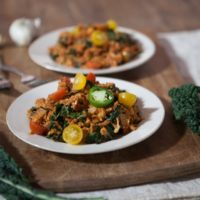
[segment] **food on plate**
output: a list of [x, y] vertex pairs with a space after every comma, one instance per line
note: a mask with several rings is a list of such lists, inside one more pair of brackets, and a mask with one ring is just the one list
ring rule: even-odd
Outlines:
[[60, 34], [58, 41], [55, 45], [49, 48], [49, 53], [51, 57], [56, 63], [70, 67], [76, 68], [93, 69], [100, 69], [112, 67], [116, 67], [120, 65], [128, 62], [132, 60], [138, 56], [142, 50], [142, 48], [139, 42], [128, 34], [118, 30], [116, 22], [112, 20], [108, 20], [107, 23], [103, 24], [79, 25], [75, 27], [70, 31], [65, 31]]
[[27, 115], [29, 119], [30, 129], [32, 134], [38, 134], [57, 141], [64, 142], [75, 145], [79, 144], [100, 143], [120, 137], [129, 133], [137, 129], [138, 126], [142, 119], [137, 103], [137, 96], [128, 92], [129, 91], [120, 90], [113, 82], [106, 83], [102, 83], [98, 81], [93, 73], [90, 73], [86, 76], [80, 73], [77, 73], [72, 81], [67, 77], [62, 77], [58, 83], [58, 87], [56, 91], [48, 95], [48, 98], [40, 98], [35, 101], [35, 105], [27, 111]]
[[172, 101], [173, 114], [174, 114], [176, 120], [183, 121], [187, 126], [187, 127], [191, 129], [193, 133], [200, 135], [200, 87], [196, 85], [192, 84], [185, 84], [181, 86], [176, 88], [171, 88], [169, 91], [169, 96], [171, 97]]

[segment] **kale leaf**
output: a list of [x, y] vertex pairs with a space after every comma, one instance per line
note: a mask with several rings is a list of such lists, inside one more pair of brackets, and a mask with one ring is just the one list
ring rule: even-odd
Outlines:
[[116, 34], [113, 30], [109, 30], [107, 31], [107, 35], [109, 39], [110, 40], [116, 40]]
[[120, 106], [118, 105], [113, 112], [111, 112], [107, 119], [113, 121], [119, 116], [120, 112]]
[[86, 117], [81, 113], [83, 112], [76, 112], [69, 106], [67, 106], [63, 105], [60, 111], [59, 115], [63, 117], [67, 117], [77, 119], [81, 119]]
[[8, 200], [105, 200], [105, 199], [101, 197], [91, 198], [68, 198], [60, 197], [51, 192], [43, 190], [36, 189], [31, 186], [28, 179], [25, 176], [22, 171], [22, 170], [10, 156], [6, 153], [2, 147], [0, 147], [0, 194], [5, 198]]
[[90, 144], [93, 143], [97, 143], [97, 144], [108, 141], [113, 139], [114, 135], [114, 128], [112, 124], [111, 123], [109, 124], [105, 127], [107, 131], [106, 135], [101, 135], [100, 131], [101, 129], [101, 127], [97, 126], [95, 131], [94, 132], [87, 135], [86, 139], [86, 143]]
[[200, 135], [200, 87], [193, 84], [186, 84], [176, 88], [171, 88], [169, 91], [169, 96], [171, 97], [172, 101], [172, 106], [174, 115], [176, 120], [181, 120], [191, 129], [193, 133]]
[[69, 54], [73, 55], [74, 56], [78, 55], [77, 54], [76, 50], [74, 48], [70, 48], [69, 50]]
[[57, 103], [59, 104], [56, 104], [56, 110], [50, 117], [50, 123], [49, 127], [50, 129], [53, 128], [58, 129], [56, 123], [60, 123], [58, 124], [64, 129], [68, 124], [68, 123], [65, 119], [65, 117], [67, 117], [75, 119], [84, 120], [85, 118], [85, 116], [81, 113], [83, 112], [76, 112], [69, 106], [61, 104]]
[[85, 46], [88, 48], [92, 47], [92, 42], [88, 40], [85, 41]]

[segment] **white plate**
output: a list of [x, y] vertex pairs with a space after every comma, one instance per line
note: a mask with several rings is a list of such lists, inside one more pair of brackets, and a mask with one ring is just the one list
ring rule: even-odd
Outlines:
[[73, 145], [65, 144], [67, 143], [56, 142], [39, 135], [29, 135], [29, 123], [26, 114], [27, 110], [33, 106], [36, 99], [39, 98], [48, 96], [48, 94], [56, 90], [57, 86], [57, 81], [52, 82], [38, 87], [31, 90], [25, 93], [20, 96], [12, 103], [7, 112], [7, 123], [10, 129], [13, 133], [17, 137], [27, 143], [36, 147], [47, 150], [60, 153], [79, 154], [89, 154], [107, 152], [112, 151], [130, 146], [142, 141], [152, 135], [160, 126], [163, 121], [165, 112], [163, 105], [157, 96], [148, 90], [140, 86], [126, 81], [110, 78], [99, 77], [96, 79], [103, 83], [109, 82], [113, 82], [121, 89], [129, 90], [128, 91], [137, 95], [139, 99], [139, 105], [142, 112], [143, 121], [139, 125], [138, 129], [118, 139], [112, 140], [104, 143], [98, 144]]
[[92, 71], [93, 73], [97, 74], [101, 74], [114, 73], [123, 71], [137, 67], [145, 63], [146, 62], [154, 55], [155, 51], [155, 46], [154, 44], [148, 37], [141, 33], [137, 31], [130, 29], [122, 27], [118, 27], [119, 31], [127, 33], [132, 37], [138, 40], [142, 46], [142, 51], [138, 56], [138, 57], [127, 63], [116, 67], [104, 69], [95, 70], [79, 69], [60, 65], [54, 62], [49, 55], [48, 51], [49, 47], [54, 46], [57, 42], [58, 39], [61, 32], [65, 31], [69, 31], [73, 29], [73, 27], [69, 27], [67, 28], [63, 28], [46, 34], [38, 38], [37, 40], [33, 42], [29, 48], [29, 55], [32, 60], [37, 64], [47, 69], [60, 72], [67, 73], [76, 74], [76, 73], [81, 71], [81, 72], [86, 74]]

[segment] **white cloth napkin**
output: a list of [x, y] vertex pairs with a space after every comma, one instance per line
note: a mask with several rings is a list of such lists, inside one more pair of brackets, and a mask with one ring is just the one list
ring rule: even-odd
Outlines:
[[177, 66], [181, 72], [183, 72], [182, 76], [183, 75], [188, 72], [190, 76], [197, 85], [200, 85], [200, 29], [198, 30], [188, 31], [169, 33], [164, 33], [158, 34], [158, 35], [161, 40], [161, 41], [168, 50], [167, 52], [171, 58], [175, 61], [177, 61]]
[[188, 181], [173, 182], [169, 182], [153, 184], [149, 184], [138, 186], [127, 187], [122, 189], [116, 189], [100, 191], [71, 194], [62, 194], [62, 196], [75, 197], [100, 197], [100, 196], [104, 197], [109, 200], [160, 200], [181, 199], [186, 199], [190, 198], [194, 200], [199, 199], [200, 199], [200, 197], [196, 197], [200, 195], [200, 178], [196, 178], [198, 179], [186, 180]]

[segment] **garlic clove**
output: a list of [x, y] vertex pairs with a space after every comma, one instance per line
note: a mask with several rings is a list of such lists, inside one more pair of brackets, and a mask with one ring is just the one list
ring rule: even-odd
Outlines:
[[21, 46], [25, 46], [29, 44], [36, 35], [37, 34], [37, 30], [39, 27], [41, 23], [41, 20], [38, 18], [37, 18], [33, 20], [25, 18], [18, 18], [20, 19], [16, 19], [11, 25], [9, 29], [9, 34], [12, 40], [12, 41], [16, 43], [16, 45]]

